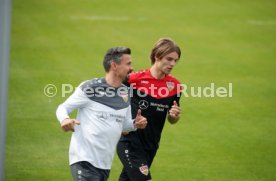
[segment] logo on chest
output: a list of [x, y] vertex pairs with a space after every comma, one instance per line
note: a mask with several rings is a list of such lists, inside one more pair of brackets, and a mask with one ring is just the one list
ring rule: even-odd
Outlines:
[[123, 92], [125, 91], [121, 92], [120, 92], [119, 96], [120, 94], [120, 96], [124, 101], [125, 102], [127, 103], [128, 102], [128, 98], [129, 98], [128, 92]]
[[146, 100], [140, 100], [138, 104], [139, 104], [139, 108], [142, 110], [144, 110], [148, 108], [149, 104]]
[[168, 86], [169, 91], [172, 91], [173, 90], [175, 86], [174, 82], [166, 82], [167, 88]]
[[98, 119], [103, 120], [107, 120], [108, 118], [108, 114], [105, 112], [98, 112], [96, 116], [97, 116]]

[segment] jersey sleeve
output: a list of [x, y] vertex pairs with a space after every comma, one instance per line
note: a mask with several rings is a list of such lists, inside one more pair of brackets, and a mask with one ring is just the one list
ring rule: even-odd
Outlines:
[[81, 87], [77, 87], [74, 93], [63, 103], [59, 105], [56, 111], [56, 115], [59, 122], [61, 123], [64, 119], [69, 118], [69, 114], [75, 109], [77, 109], [83, 107], [88, 103], [89, 99], [85, 93], [79, 88]]

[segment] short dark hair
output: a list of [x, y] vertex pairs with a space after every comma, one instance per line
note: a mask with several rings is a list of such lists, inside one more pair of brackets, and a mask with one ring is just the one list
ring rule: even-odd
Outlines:
[[104, 68], [106, 72], [109, 72], [111, 64], [112, 60], [113, 61], [117, 64], [120, 64], [121, 62], [121, 58], [123, 54], [127, 54], [130, 55], [131, 53], [131, 49], [126, 47], [115, 47], [108, 49], [104, 57], [103, 64]]
[[151, 52], [151, 53], [150, 57], [152, 66], [155, 62], [155, 57], [161, 59], [165, 56], [170, 53], [175, 52], [178, 54], [178, 55], [180, 59], [181, 53], [180, 47], [171, 39], [169, 38], [160, 38], [156, 43]]

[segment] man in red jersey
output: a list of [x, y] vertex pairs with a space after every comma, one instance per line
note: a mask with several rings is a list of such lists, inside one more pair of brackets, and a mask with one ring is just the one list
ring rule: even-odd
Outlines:
[[162, 131], [166, 119], [166, 117], [171, 124], [176, 123], [180, 117], [180, 112], [179, 101], [181, 93], [181, 84], [177, 79], [170, 75], [170, 73], [181, 56], [181, 51], [178, 45], [173, 40], [166, 38], [162, 38], [155, 44], [150, 56], [152, 65], [150, 69], [129, 74], [128, 83], [132, 90], [132, 98], [131, 102], [132, 110], [132, 116], [136, 115], [138, 109], [142, 109], [142, 115], [147, 118], [148, 123], [146, 128], [142, 130], [138, 130], [135, 132], [131, 132], [127, 134], [123, 134], [117, 146], [117, 153], [123, 165], [123, 169], [119, 179], [121, 181], [146, 181], [151, 180], [150, 167], [158, 149]]

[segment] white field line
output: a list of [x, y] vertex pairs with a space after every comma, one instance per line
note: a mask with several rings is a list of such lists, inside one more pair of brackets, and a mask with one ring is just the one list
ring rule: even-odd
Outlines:
[[71, 16], [69, 17], [73, 20], [82, 20], [97, 21], [129, 21], [130, 19], [130, 17], [124, 16]]

